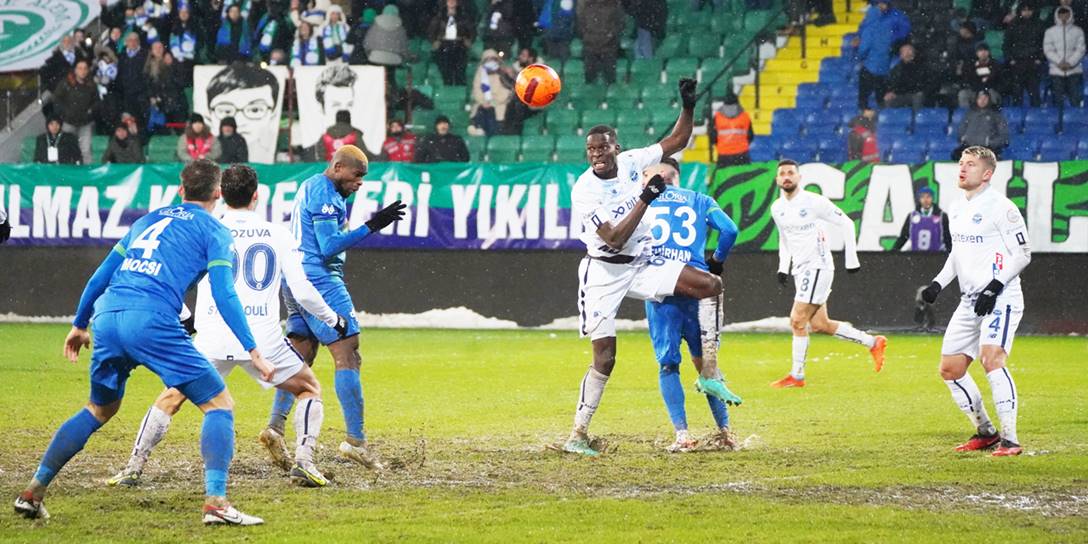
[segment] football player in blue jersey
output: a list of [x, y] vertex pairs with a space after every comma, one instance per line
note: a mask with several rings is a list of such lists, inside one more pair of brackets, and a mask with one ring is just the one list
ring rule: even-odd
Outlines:
[[[369, 166], [364, 152], [354, 145], [345, 145], [335, 152], [325, 171], [304, 181], [297, 194], [290, 228], [303, 254], [303, 267], [308, 278], [335, 312], [348, 318], [346, 334], [339, 332], [300, 306], [285, 285], [282, 291], [288, 314], [287, 325], [288, 338], [309, 364], [313, 363], [319, 342], [328, 348], [335, 362], [334, 387], [345, 419], [346, 437], [339, 447], [340, 455], [371, 469], [380, 469], [381, 465], [376, 456], [369, 450], [363, 428], [363, 393], [360, 378], [359, 325], [355, 317], [355, 308], [343, 278], [345, 251], [368, 236], [403, 218], [406, 205], [397, 201], [378, 211], [363, 225], [355, 229], [349, 229], [346, 199], [359, 190]], [[287, 416], [295, 399], [289, 392], [277, 390], [268, 427], [258, 437], [275, 460], [287, 456], [284, 429]]]
[[70, 459], [83, 448], [90, 436], [118, 412], [130, 372], [139, 364], [158, 375], [166, 386], [178, 389], [205, 413], [200, 443], [205, 465], [206, 498], [203, 510], [204, 524], [254, 525], [263, 523], [263, 519], [238, 512], [226, 499], [226, 484], [234, 447], [233, 401], [221, 377], [194, 346], [178, 318], [185, 292], [207, 273], [214, 299], [224, 319], [266, 381], [272, 377], [274, 369], [258, 351], [233, 285], [233, 246], [229, 230], [210, 214], [220, 197], [220, 168], [209, 160], [198, 160], [186, 166], [181, 173], [181, 205], [158, 209], [137, 220], [116, 245], [90, 279], [80, 299], [73, 326], [65, 341], [64, 354], [75, 363], [82, 348], [90, 346], [91, 338], [88, 328], [93, 313], [94, 342], [90, 368], [90, 398], [85, 408], [65, 422], [54, 435], [29, 486], [15, 499], [15, 512], [29, 518], [48, 518], [42, 501], [49, 484]]
[[[710, 196], [678, 187], [679, 165], [674, 159], [666, 157], [657, 165], [652, 166], [643, 171], [645, 181], [659, 174], [670, 187], [650, 205], [647, 215], [651, 220], [652, 251], [654, 258], [676, 260], [720, 276], [723, 262], [734, 243], [738, 232], [737, 226]], [[704, 359], [717, 357], [722, 298], [721, 293], [716, 297], [700, 300], [679, 296], [666, 297], [662, 302], [645, 301], [650, 336], [660, 368], [659, 377], [660, 390], [676, 433], [676, 441], [666, 449], [671, 452], [684, 452], [694, 450], [699, 445], [689, 434], [679, 371], [681, 359], [680, 345], [682, 340], [686, 343], [694, 365], [701, 372]], [[730, 431], [727, 404], [741, 405], [742, 400], [726, 388], [726, 402], [713, 395], [706, 395], [718, 431], [710, 440], [710, 446], [722, 449], [733, 449], [737, 446], [734, 434]], [[704, 260], [707, 226], [719, 232], [718, 245], [711, 258]], [[704, 321], [715, 324], [712, 330], [700, 330], [699, 311], [713, 312], [717, 319]], [[696, 381], [696, 389], [703, 392]]]

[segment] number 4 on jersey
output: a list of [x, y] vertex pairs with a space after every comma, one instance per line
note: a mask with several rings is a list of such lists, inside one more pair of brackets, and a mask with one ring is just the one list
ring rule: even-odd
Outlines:
[[166, 228], [173, 220], [173, 218], [164, 218], [146, 229], [134, 240], [130, 244], [128, 250], [139, 249], [143, 251], [141, 259], [150, 259], [153, 253], [158, 247], [160, 243], [158, 238]]

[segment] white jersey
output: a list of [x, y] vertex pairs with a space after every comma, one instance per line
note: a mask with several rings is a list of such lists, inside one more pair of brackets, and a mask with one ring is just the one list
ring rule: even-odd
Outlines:
[[970, 199], [957, 202], [948, 213], [952, 244], [952, 250], [941, 273], [935, 278], [944, 288], [955, 278], [964, 297], [970, 297], [978, 294], [995, 278], [1004, 284], [1002, 295], [1013, 297], [1022, 297], [1019, 274], [1030, 261], [1030, 247], [1028, 234], [1024, 220], [1018, 208], [1008, 199], [990, 187]]
[[[244, 210], [228, 210], [220, 220], [231, 232], [235, 247], [234, 286], [259, 350], [264, 354], [272, 353], [282, 345], [284, 340], [280, 319], [280, 280], [285, 280], [296, 299], [307, 310], [333, 327], [339, 317], [324, 301], [319, 293], [307, 279], [301, 265], [301, 254], [293, 237], [285, 227], [265, 221], [252, 212]], [[213, 299], [209, 281], [207, 277], [199, 281], [195, 314], [195, 326], [198, 332], [194, 342], [195, 347], [211, 360], [247, 360], [251, 357], [243, 348], [225, 323]]]
[[825, 196], [798, 188], [793, 199], [787, 199], [784, 193], [771, 205], [771, 213], [778, 230], [779, 240], [779, 272], [789, 273], [791, 261], [793, 274], [811, 270], [834, 270], [834, 265], [823, 223], [840, 228], [845, 242], [845, 261], [847, 269], [860, 268], [856, 246], [854, 223]]
[[643, 189], [641, 179], [643, 169], [660, 162], [663, 150], [658, 143], [648, 147], [621, 152], [616, 159], [618, 172], [616, 178], [601, 179], [589, 168], [578, 178], [571, 192], [572, 221], [581, 221], [583, 229], [580, 239], [586, 244], [588, 255], [592, 257], [604, 257], [618, 255], [639, 256], [650, 249], [645, 243], [651, 239], [649, 216], [643, 218], [625, 245], [619, 250], [609, 247], [596, 233], [598, 227], [605, 222], [617, 224], [634, 208]]

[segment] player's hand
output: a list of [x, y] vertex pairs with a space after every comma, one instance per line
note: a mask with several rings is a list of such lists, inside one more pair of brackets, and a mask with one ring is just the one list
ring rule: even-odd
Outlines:
[[686, 109], [694, 109], [696, 102], [696, 89], [697, 83], [695, 79], [689, 78], [681, 78], [678, 83], [679, 91], [683, 107]]
[[846, 270], [848, 274], [854, 274], [859, 273], [861, 269], [860, 265], [859, 267], [853, 268], [847, 268]]
[[979, 295], [976, 301], [974, 309], [977, 316], [984, 316], [989, 314], [993, 311], [996, 301], [996, 297], [1002, 292], [1004, 285], [999, 281], [994, 279], [987, 285]]
[[195, 326], [195, 315], [190, 315], [189, 317], [180, 321], [181, 324], [189, 336], [193, 336], [197, 332]]
[[649, 180], [639, 198], [648, 205], [650, 204], [664, 192], [666, 188], [666, 183], [661, 175], [655, 175]]
[[259, 351], [256, 348], [250, 351], [251, 360], [254, 367], [260, 373], [262, 381], [269, 382], [273, 379], [275, 372], [274, 367], [263, 357]]
[[716, 276], [722, 276], [724, 269], [724, 262], [716, 260], [711, 254], [706, 260], [708, 267], [710, 273]]
[[0, 245], [6, 241], [10, 238], [11, 228], [10, 224], [6, 218], [0, 223]]
[[338, 315], [337, 318], [337, 322], [333, 328], [337, 333], [339, 338], [342, 339], [347, 336], [348, 326], [348, 320], [344, 316]]
[[70, 362], [74, 363], [78, 361], [79, 352], [82, 348], [90, 346], [90, 333], [85, 329], [81, 329], [73, 326], [65, 339], [64, 355]]
[[789, 276], [787, 273], [779, 272], [777, 274], [777, 280], [779, 284], [784, 286], [787, 283]]
[[377, 232], [394, 222], [403, 219], [405, 212], [403, 211], [407, 205], [398, 200], [388, 206], [376, 212], [365, 224], [369, 228], [371, 232]]
[[932, 282], [927, 288], [922, 291], [921, 296], [924, 302], [931, 304], [935, 302], [942, 289], [941, 285], [937, 282]]

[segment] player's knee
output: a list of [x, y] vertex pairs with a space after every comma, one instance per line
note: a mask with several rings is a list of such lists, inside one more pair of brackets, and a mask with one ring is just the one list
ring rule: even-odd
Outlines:
[[798, 316], [791, 316], [790, 321], [790, 326], [794, 333], [802, 333], [806, 331], [806, 327], [808, 324], [808, 320]]
[[87, 409], [97, 421], [103, 424], [110, 420], [118, 411], [120, 406], [120, 401], [118, 401], [105, 405], [99, 405], [92, 403], [88, 403], [86, 407]]
[[707, 273], [704, 276], [703, 296], [700, 298], [707, 298], [719, 296], [723, 291], [723, 284], [721, 278], [715, 275]]
[[675, 374], [679, 374], [679, 365], [675, 364], [661, 364], [659, 373], [663, 376]]
[[967, 370], [956, 364], [952, 364], [942, 361], [939, 367], [939, 373], [942, 379], [946, 381], [957, 380], [963, 377]]
[[155, 406], [167, 414], [173, 416], [178, 412], [187, 398], [178, 390], [174, 388], [169, 388], [162, 393], [155, 401]]

